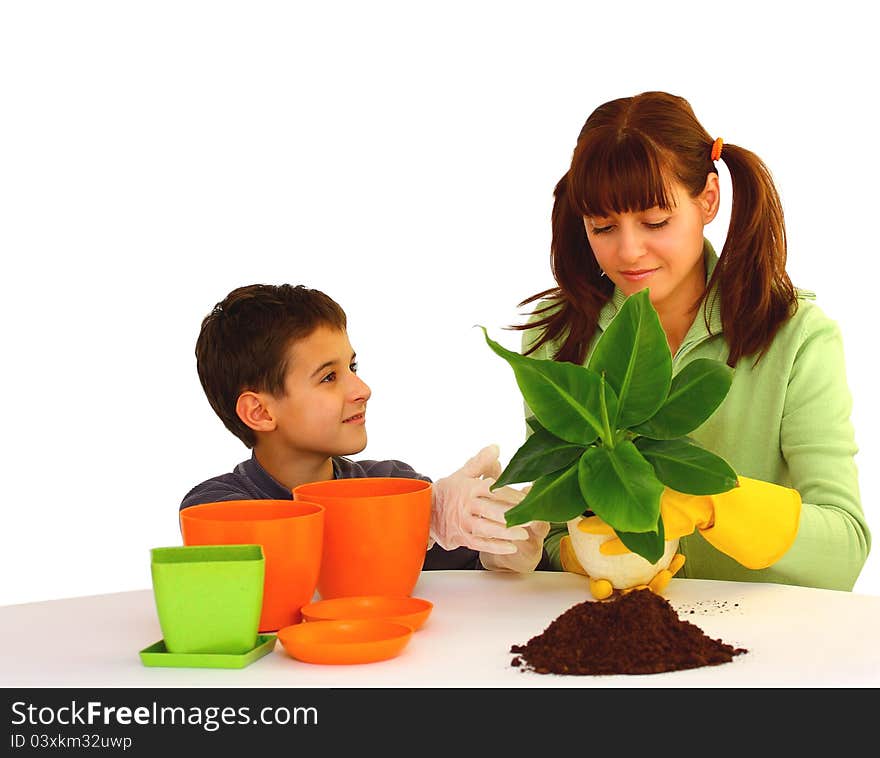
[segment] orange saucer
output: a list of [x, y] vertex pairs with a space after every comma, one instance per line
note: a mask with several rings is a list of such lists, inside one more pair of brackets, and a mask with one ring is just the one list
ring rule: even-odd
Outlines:
[[374, 662], [389, 659], [399, 654], [412, 637], [413, 631], [409, 626], [391, 621], [374, 619], [332, 620], [301, 623], [285, 627], [277, 631], [277, 637], [290, 656], [304, 662], [322, 664], [353, 664]]
[[317, 601], [306, 605], [301, 608], [303, 619], [309, 622], [327, 620], [383, 619], [407, 625], [415, 631], [425, 623], [433, 608], [433, 604], [428, 600], [412, 597], [397, 597], [376, 595], [335, 598]]

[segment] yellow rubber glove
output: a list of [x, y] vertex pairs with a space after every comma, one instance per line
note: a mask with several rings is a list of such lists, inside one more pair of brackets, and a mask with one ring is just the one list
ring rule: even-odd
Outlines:
[[[727, 492], [709, 496], [688, 495], [668, 488], [664, 491], [660, 504], [666, 540], [677, 539], [689, 535], [697, 529], [710, 544], [750, 569], [760, 569], [772, 565], [791, 547], [797, 535], [802, 500], [797, 490], [740, 476], [738, 486]], [[589, 577], [591, 593], [600, 600], [612, 595], [613, 587], [606, 578], [589, 576], [577, 559], [570, 538], [567, 534], [560, 542], [560, 559], [564, 570]], [[676, 554], [668, 568], [659, 572], [648, 584], [622, 589], [622, 593], [646, 586], [659, 595], [686, 560], [682, 554]], [[613, 535], [613, 529], [596, 515], [579, 521], [578, 529], [590, 534]], [[630, 552], [620, 539], [615, 536], [599, 545], [599, 553], [609, 556], [620, 555]]]
[[[698, 529], [703, 537], [717, 549], [733, 558], [742, 565], [751, 569], [766, 568], [780, 559], [793, 543], [798, 531], [802, 499], [796, 490], [771, 483], [740, 476], [738, 486], [724, 493], [705, 496], [689, 495], [666, 488], [661, 499], [661, 514], [667, 540], [686, 536]], [[599, 552], [611, 555], [629, 551], [618, 538], [603, 543]], [[584, 520], [579, 527], [587, 530]]]

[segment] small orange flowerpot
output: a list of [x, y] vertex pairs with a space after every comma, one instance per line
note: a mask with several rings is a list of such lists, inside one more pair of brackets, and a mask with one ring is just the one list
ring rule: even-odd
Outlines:
[[279, 500], [238, 500], [189, 506], [179, 513], [184, 545], [261, 544], [265, 558], [265, 576], [259, 632], [271, 632], [302, 621], [301, 608], [313, 599], [321, 565], [325, 513], [322, 506], [312, 502]]
[[421, 572], [426, 552], [429, 533], [431, 505], [431, 483], [417, 479], [373, 477], [369, 478], [328, 480], [299, 486], [293, 489], [294, 500], [320, 503], [325, 509], [325, 521], [323, 555], [317, 589], [322, 599], [349, 596], [376, 595], [410, 596]]

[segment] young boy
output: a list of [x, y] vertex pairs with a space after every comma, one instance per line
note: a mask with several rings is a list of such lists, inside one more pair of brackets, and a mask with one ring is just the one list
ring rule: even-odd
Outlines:
[[[366, 407], [372, 391], [358, 376], [355, 355], [348, 338], [345, 312], [325, 293], [302, 286], [256, 284], [235, 289], [204, 318], [196, 345], [197, 371], [208, 401], [226, 427], [253, 451], [250, 459], [239, 464], [233, 471], [198, 484], [183, 499], [180, 509], [206, 502], [242, 499], [292, 499], [292, 489], [300, 484], [336, 478], [399, 477], [430, 480], [399, 460], [353, 462], [347, 456], [362, 451], [366, 445]], [[542, 556], [542, 544], [549, 525], [543, 522], [508, 529], [503, 514], [525, 496], [509, 486], [493, 492], [488, 488], [501, 473], [498, 446], [492, 445], [481, 450], [452, 475], [433, 482], [430, 539], [423, 569], [488, 568], [519, 571], [534, 570]]]

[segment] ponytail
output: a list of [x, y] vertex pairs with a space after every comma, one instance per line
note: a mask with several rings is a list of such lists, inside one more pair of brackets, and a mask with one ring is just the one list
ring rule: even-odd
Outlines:
[[765, 165], [754, 153], [726, 142], [721, 155], [730, 173], [732, 184], [732, 204], [730, 222], [725, 242], [717, 265], [707, 285], [706, 294], [717, 284], [720, 294], [722, 324], [729, 347], [728, 365], [733, 366], [744, 356], [756, 355], [756, 363], [767, 349], [779, 328], [795, 312], [797, 305], [796, 292], [785, 270], [787, 247], [782, 206], [770, 173]]

